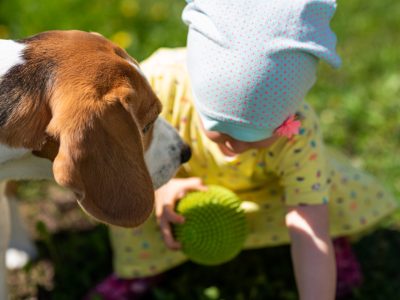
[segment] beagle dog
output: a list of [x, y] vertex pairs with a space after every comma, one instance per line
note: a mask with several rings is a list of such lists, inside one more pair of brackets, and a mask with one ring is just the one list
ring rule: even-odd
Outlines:
[[[190, 158], [190, 149], [180, 138], [175, 130], [158, 116], [161, 110], [161, 104], [135, 61], [122, 49], [98, 34], [78, 31], [49, 31], [21, 40], [0, 40], [0, 257], [4, 257], [10, 234], [10, 216], [6, 190], [8, 179], [54, 179], [60, 185], [72, 190], [83, 210], [101, 222], [124, 227], [134, 227], [144, 222], [153, 210], [154, 190], [167, 182], [175, 173], [179, 166]], [[6, 299], [4, 258], [0, 261], [0, 299]]]

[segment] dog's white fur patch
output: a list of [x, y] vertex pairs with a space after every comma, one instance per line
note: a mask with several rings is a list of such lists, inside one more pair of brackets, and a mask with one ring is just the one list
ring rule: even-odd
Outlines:
[[23, 52], [26, 46], [26, 45], [10, 40], [1, 40], [0, 38], [0, 78], [8, 72], [13, 66], [24, 63], [24, 61], [22, 57]]
[[183, 143], [176, 130], [162, 118], [159, 116], [154, 125], [152, 142], [145, 154], [145, 160], [147, 167], [152, 179], [154, 188], [158, 188], [170, 180], [175, 174], [181, 163], [181, 156]]

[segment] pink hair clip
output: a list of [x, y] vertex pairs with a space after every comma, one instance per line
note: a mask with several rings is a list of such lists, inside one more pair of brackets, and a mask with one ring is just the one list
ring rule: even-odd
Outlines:
[[294, 135], [298, 134], [301, 124], [300, 120], [296, 120], [296, 115], [291, 115], [273, 132], [279, 136], [284, 136], [288, 138], [290, 138]]

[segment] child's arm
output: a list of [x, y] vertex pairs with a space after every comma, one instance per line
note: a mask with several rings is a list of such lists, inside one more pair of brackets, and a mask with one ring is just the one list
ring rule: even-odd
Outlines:
[[291, 238], [291, 250], [295, 273], [296, 280], [301, 300], [332, 300], [335, 298], [336, 278], [336, 270], [334, 254], [332, 243], [329, 233], [329, 217], [327, 204], [321, 205], [299, 206], [292, 206], [288, 207], [288, 212], [286, 216], [286, 222]]

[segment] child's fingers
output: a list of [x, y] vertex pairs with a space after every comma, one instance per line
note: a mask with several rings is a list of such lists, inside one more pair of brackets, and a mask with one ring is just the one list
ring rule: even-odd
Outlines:
[[167, 220], [163, 219], [160, 222], [160, 229], [165, 243], [168, 248], [172, 250], [178, 250], [181, 248], [181, 244], [177, 241], [175, 239], [173, 236], [170, 223]]
[[173, 250], [179, 250], [181, 247], [180, 243], [176, 241], [173, 235], [172, 230], [171, 224], [174, 223], [183, 223], [184, 221], [184, 217], [180, 215], [175, 212], [171, 205], [164, 205], [161, 216], [157, 216], [158, 223], [165, 243], [167, 247]]
[[172, 205], [164, 205], [158, 210], [156, 210], [156, 216], [159, 223], [160, 223], [163, 219], [170, 223], [183, 223], [185, 220], [183, 216], [179, 214], [174, 210]]
[[177, 250], [181, 249], [181, 244], [177, 241], [175, 239], [172, 232], [172, 224], [177, 223], [184, 223], [185, 220], [183, 216], [179, 214], [175, 211], [175, 207], [176, 203], [180, 198], [184, 197], [187, 192], [194, 190], [200, 190], [202, 191], [207, 190], [207, 186], [205, 186], [200, 178], [192, 177], [194, 178], [178, 179], [172, 180], [166, 185], [156, 191], [156, 205], [155, 214], [165, 243], [167, 247], [173, 250]]
[[165, 206], [164, 209], [164, 217], [171, 223], [177, 223], [181, 224], [184, 223], [185, 220], [183, 216], [179, 214], [174, 210], [172, 206]]
[[207, 190], [207, 186], [203, 184], [202, 179], [197, 177], [191, 177], [193, 178], [188, 178], [183, 181], [182, 183], [182, 187], [185, 192], [191, 191], [194, 190], [198, 190], [203, 191]]

